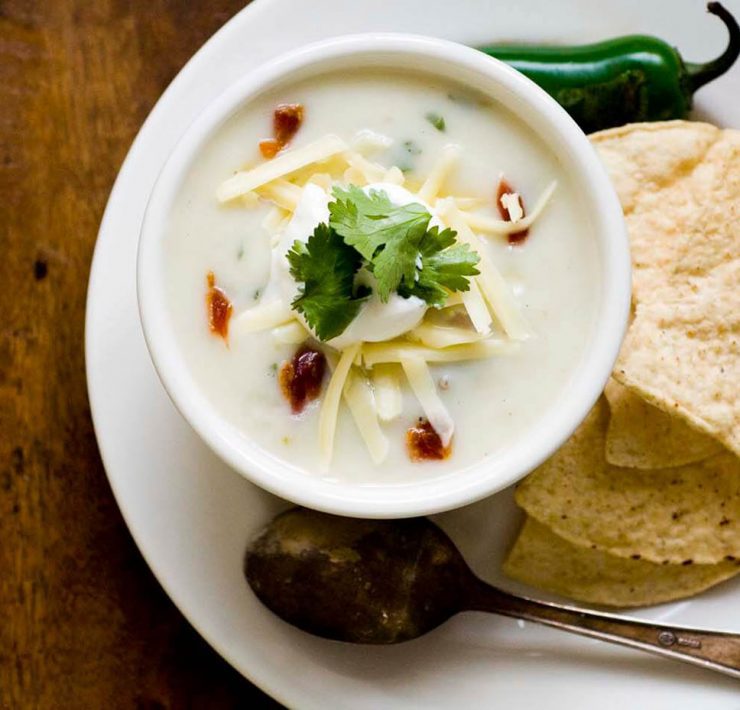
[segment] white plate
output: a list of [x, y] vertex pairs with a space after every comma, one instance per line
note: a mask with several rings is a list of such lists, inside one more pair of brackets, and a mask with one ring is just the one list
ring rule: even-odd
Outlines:
[[[738, 708], [738, 684], [726, 678], [634, 652], [489, 615], [463, 614], [423, 639], [390, 648], [350, 647], [309, 637], [285, 625], [260, 606], [242, 579], [242, 558], [247, 538], [285, 504], [257, 489], [215, 459], [173, 408], [154, 373], [141, 334], [135, 296], [135, 257], [138, 232], [147, 197], [166, 156], [186, 127], [210, 100], [237, 77], [267, 59], [290, 48], [331, 35], [373, 30], [421, 32], [473, 44], [501, 40], [584, 42], [631, 32], [655, 33], [677, 45], [688, 60], [713, 57], [726, 41], [720, 21], [705, 15], [701, 0], [664, 1], [628, 0], [606, 4], [580, 0], [404, 0], [347, 1], [343, 0], [257, 0], [219, 31], [184, 68], [155, 107], [133, 145], [112, 192], [101, 227], [89, 287], [86, 341], [88, 384], [98, 442], [114, 493], [137, 544], [166, 591], [203, 636], [234, 666], [270, 694], [293, 708], [394, 708], [505, 707], [579, 710], [621, 708]], [[509, 492], [439, 518], [479, 573], [504, 585], [497, 567], [519, 521]], [[740, 631], [740, 579], [690, 601], [653, 608], [640, 616]], [[740, 69], [698, 93], [697, 114], [722, 125], [740, 126]], [[740, 17], [740, 0], [725, 0], [727, 6]]]

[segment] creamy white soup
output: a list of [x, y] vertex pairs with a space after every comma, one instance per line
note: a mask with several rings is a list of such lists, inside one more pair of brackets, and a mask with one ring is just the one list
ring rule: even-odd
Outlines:
[[370, 484], [407, 481], [453, 473], [497, 456], [503, 449], [523, 439], [547, 409], [555, 406], [577, 369], [593, 326], [598, 275], [596, 247], [578, 194], [552, 149], [509, 111], [458, 86], [415, 74], [359, 72], [313, 78], [260, 96], [228, 120], [202, 149], [182, 185], [166, 233], [168, 300], [180, 348], [194, 378], [221, 415], [263, 449], [311, 475]]

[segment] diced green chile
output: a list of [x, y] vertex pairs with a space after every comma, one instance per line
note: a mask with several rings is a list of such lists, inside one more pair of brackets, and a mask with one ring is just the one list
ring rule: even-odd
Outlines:
[[428, 112], [425, 117], [428, 122], [436, 129], [441, 132], [444, 132], [446, 128], [445, 120], [443, 116], [437, 113], [433, 112]]

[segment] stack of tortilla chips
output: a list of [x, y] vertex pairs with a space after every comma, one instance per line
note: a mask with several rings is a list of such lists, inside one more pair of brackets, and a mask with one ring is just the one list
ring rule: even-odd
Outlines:
[[630, 238], [633, 264], [633, 317], [611, 381], [584, 423], [560, 450], [519, 485], [515, 497], [528, 518], [504, 565], [511, 578], [569, 597], [596, 604], [623, 607], [653, 604], [690, 596], [740, 573], [740, 158], [740, 131], [722, 130], [707, 124], [678, 121], [652, 124], [636, 124], [595, 134], [591, 137], [612, 178], [622, 203]]

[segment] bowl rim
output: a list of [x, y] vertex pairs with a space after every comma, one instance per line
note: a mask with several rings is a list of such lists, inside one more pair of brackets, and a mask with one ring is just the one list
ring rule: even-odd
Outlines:
[[[508, 66], [476, 50], [448, 40], [401, 33], [368, 33], [331, 38], [295, 49], [246, 74], [217, 97], [185, 131], [165, 163], [150, 194], [140, 232], [137, 259], [137, 299], [145, 341], [158, 376], [173, 403], [193, 429], [218, 457], [254, 484], [294, 503], [336, 514], [360, 517], [387, 518], [430, 514], [460, 507], [496, 493], [521, 479], [560, 447], [586, 416], [601, 393], [616, 360], [628, 322], [631, 293], [631, 272], [628, 242], [622, 212], [616, 193], [590, 142], [564, 110], [538, 86]], [[391, 58], [435, 63], [438, 68], [421, 70], [468, 85], [493, 97], [520, 118], [524, 106], [531, 112], [524, 119], [532, 129], [561, 139], [556, 152], [578, 170], [576, 180], [583, 189], [583, 208], [588, 210], [599, 247], [599, 267], [601, 271], [601, 304], [577, 373], [572, 378], [567, 392], [560, 393], [557, 410], [551, 406], [534, 428], [538, 440], [521, 439], [517, 445], [500, 453], [496, 462], [488, 459], [456, 472], [406, 483], [368, 485], [338, 481], [310, 475], [258, 445], [219, 415], [195, 381], [180, 353], [169, 321], [163, 280], [161, 240], [173, 201], [194, 157], [212, 134], [238, 109], [277, 83], [296, 80], [296, 74], [314, 75], [334, 70], [353, 58], [357, 68], [374, 64], [388, 66]], [[494, 86], [483, 89], [472, 81], [473, 77]]]

